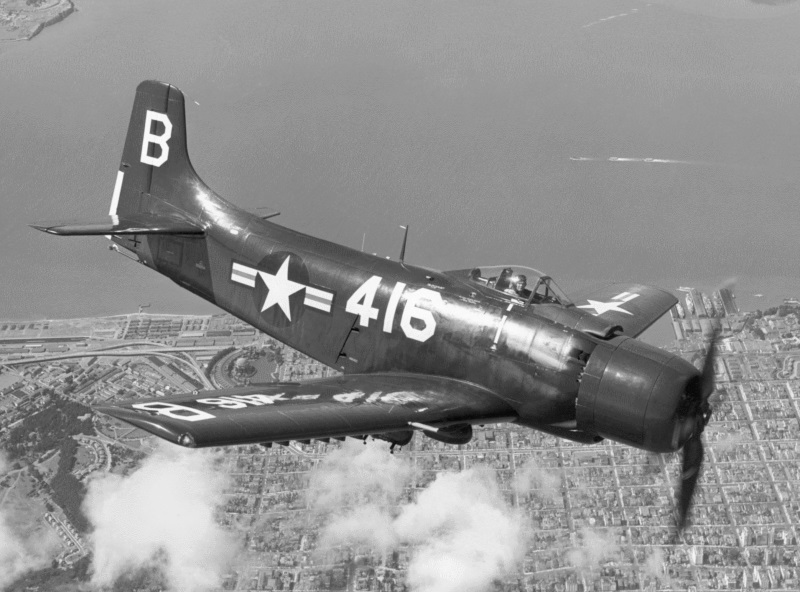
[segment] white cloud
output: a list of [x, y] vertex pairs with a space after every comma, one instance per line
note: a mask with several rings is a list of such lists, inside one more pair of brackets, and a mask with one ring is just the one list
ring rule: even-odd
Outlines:
[[50, 528], [30, 512], [29, 508], [6, 502], [0, 509], [0, 590], [28, 571], [47, 566], [56, 554], [59, 544], [57, 536]]
[[508, 506], [499, 489], [493, 471], [479, 466], [459, 473], [441, 473], [427, 489], [420, 493], [415, 503], [403, 507], [394, 525], [398, 539], [416, 546], [408, 567], [408, 582], [415, 592], [479, 591], [487, 589], [492, 581], [511, 572], [524, 555], [526, 537], [520, 516]]
[[0, 587], [3, 587], [15, 579], [17, 576], [31, 568], [28, 562], [28, 556], [23, 542], [17, 534], [13, 532], [7, 523], [4, 513], [0, 513]]
[[711, 447], [718, 452], [731, 452], [738, 444], [746, 441], [746, 438], [744, 434], [740, 432], [724, 432], [719, 434], [719, 436], [716, 440], [711, 442]]
[[413, 468], [405, 457], [388, 454], [388, 444], [380, 441], [368, 441], [366, 445], [357, 440], [347, 440], [341, 447], [329, 453], [311, 473], [308, 494], [309, 506], [313, 512], [324, 518], [325, 524], [320, 534], [318, 547], [323, 549], [342, 544], [369, 544], [382, 552], [396, 544], [391, 525], [392, 520], [391, 509], [396, 505], [406, 486], [413, 477]]
[[583, 529], [580, 534], [582, 541], [582, 546], [571, 550], [567, 555], [568, 561], [574, 566], [580, 570], [592, 569], [598, 567], [602, 562], [612, 560], [619, 554], [620, 550], [619, 546], [612, 532], [603, 532], [595, 530]]
[[547, 501], [556, 502], [560, 500], [562, 495], [561, 491], [562, 481], [561, 475], [556, 471], [543, 468], [537, 465], [533, 459], [529, 459], [521, 468], [516, 471], [515, 477], [513, 483], [514, 490], [520, 495], [532, 493]]
[[324, 549], [341, 544], [362, 545], [369, 545], [383, 554], [397, 544], [393, 527], [391, 514], [387, 508], [371, 505], [361, 507], [355, 508], [338, 515], [334, 515], [327, 521], [319, 539], [318, 546]]
[[349, 443], [329, 455], [313, 472], [309, 492], [311, 508], [327, 513], [319, 542], [320, 547], [342, 544], [370, 545], [382, 553], [405, 544], [412, 546], [407, 582], [414, 592], [478, 591], [486, 589], [492, 581], [512, 571], [523, 557], [526, 537], [519, 514], [509, 507], [497, 485], [494, 473], [487, 468], [474, 468], [458, 473], [442, 473], [409, 504], [400, 503], [404, 489], [413, 477], [412, 467], [405, 457], [389, 455], [383, 444], [371, 442], [366, 446], [359, 443]]
[[657, 578], [662, 578], [666, 575], [665, 564], [666, 560], [663, 551], [658, 547], [653, 547], [650, 554], [647, 556], [642, 568], [642, 574]]
[[235, 556], [239, 546], [232, 536], [215, 522], [214, 514], [226, 482], [226, 475], [215, 467], [215, 455], [204, 451], [183, 449], [164, 444], [134, 472], [127, 476], [107, 474], [89, 481], [84, 510], [94, 529], [90, 537], [93, 548], [92, 584], [109, 585], [131, 570], [148, 566], [160, 566], [171, 590], [201, 591], [219, 586], [222, 574]]
[[318, 513], [335, 512], [344, 506], [350, 505], [365, 500], [371, 504], [393, 504], [402, 493], [405, 486], [413, 475], [413, 468], [406, 458], [388, 453], [388, 444], [377, 441], [369, 441], [366, 445], [353, 439], [347, 441], [339, 448], [329, 453], [311, 474], [309, 488], [309, 502], [312, 509]]

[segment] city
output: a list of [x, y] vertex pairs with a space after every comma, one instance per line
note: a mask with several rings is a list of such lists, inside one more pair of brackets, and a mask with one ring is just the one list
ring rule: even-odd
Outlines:
[[[491, 468], [508, 506], [525, 516], [530, 533], [525, 555], [515, 571], [492, 583], [495, 590], [545, 591], [614, 590], [796, 590], [800, 588], [800, 377], [800, 302], [789, 298], [770, 310], [740, 313], [732, 293], [722, 290], [709, 296], [693, 288], [680, 288], [686, 297], [670, 312], [676, 339], [671, 348], [693, 363], [702, 363], [705, 339], [716, 328], [722, 331], [716, 364], [718, 390], [712, 400], [715, 411], [706, 432], [707, 456], [690, 527], [680, 541], [674, 530], [675, 490], [680, 470], [680, 458], [654, 455], [609, 442], [586, 446], [505, 424], [477, 429], [472, 442], [452, 447], [418, 435], [394, 456], [414, 468], [398, 504], [416, 498], [439, 476], [481, 466]], [[155, 447], [154, 437], [91, 411], [90, 406], [115, 400], [276, 381], [307, 380], [335, 373], [227, 315], [193, 316], [146, 314], [141, 306], [138, 313], [97, 319], [0, 321], [0, 446], [8, 455], [8, 470], [0, 476], [0, 507], [25, 508], [39, 530], [58, 537], [49, 573], [84, 574], [92, 551], [87, 541], [91, 528], [80, 507], [87, 479], [104, 472], [127, 474], [136, 469]], [[385, 592], [411, 589], [405, 577], [416, 548], [405, 543], [387, 553], [362, 545], [338, 544], [321, 549], [323, 522], [310, 511], [309, 480], [326, 456], [342, 444], [334, 441], [271, 447], [251, 446], [220, 449], [229, 484], [218, 504], [217, 522], [244, 541], [244, 552], [224, 576], [221, 590], [366, 590]], [[56, 590], [32, 572], [13, 583], [12, 590]], [[606, 551], [597, 556], [580, 552], [596, 540], [605, 543]], [[158, 589], [140, 583], [115, 589]]]

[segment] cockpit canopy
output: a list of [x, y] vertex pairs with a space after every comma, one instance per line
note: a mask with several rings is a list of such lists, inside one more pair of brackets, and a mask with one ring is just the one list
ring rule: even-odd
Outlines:
[[570, 300], [550, 277], [537, 270], [528, 267], [516, 265], [506, 265], [475, 268], [470, 271], [469, 281], [476, 283], [510, 296], [525, 300], [526, 304], [560, 304], [567, 307], [572, 304]]

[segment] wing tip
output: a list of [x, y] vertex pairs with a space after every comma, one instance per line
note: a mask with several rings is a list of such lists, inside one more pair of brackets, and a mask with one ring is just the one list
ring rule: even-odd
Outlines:
[[136, 428], [140, 429], [171, 443], [187, 447], [193, 448], [197, 446], [195, 438], [188, 432], [183, 432], [179, 433], [163, 422], [158, 422], [143, 416], [134, 411], [127, 408], [107, 405], [92, 406], [93, 411], [97, 413], [103, 414], [126, 423]]

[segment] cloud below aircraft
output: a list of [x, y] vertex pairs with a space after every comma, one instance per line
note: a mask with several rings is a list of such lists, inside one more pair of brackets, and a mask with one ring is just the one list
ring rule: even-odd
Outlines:
[[[373, 441], [366, 445], [348, 440], [341, 448], [332, 452], [312, 471], [308, 493], [309, 509], [324, 521], [316, 551], [322, 555], [335, 546], [371, 547], [376, 553], [385, 554], [401, 546], [410, 547], [407, 581], [413, 592], [478, 591], [488, 589], [493, 581], [515, 573], [531, 543], [533, 532], [524, 513], [510, 505], [500, 488], [493, 470], [481, 464], [458, 472], [440, 472], [433, 482], [409, 495], [422, 476], [403, 455], [388, 456], [385, 443]], [[588, 575], [609, 561], [625, 561], [617, 534], [609, 530], [587, 528], [580, 531], [576, 547], [564, 551], [565, 560], [580, 573]], [[532, 495], [544, 501], [558, 504], [562, 495], [562, 476], [559, 471], [540, 466], [530, 458], [518, 471], [510, 486], [518, 495]], [[664, 578], [664, 552], [656, 547], [639, 567], [643, 576]]]
[[[531, 541], [530, 519], [509, 503], [509, 494], [500, 490], [494, 470], [480, 464], [458, 472], [440, 472], [433, 481], [420, 487], [424, 477], [407, 456], [389, 454], [384, 442], [350, 440], [331, 452], [311, 471], [307, 499], [310, 512], [323, 521], [316, 547], [318, 556], [341, 544], [370, 548], [383, 555], [402, 546], [409, 548], [406, 582], [413, 592], [484, 591], [493, 581], [516, 573]], [[221, 586], [222, 575], [234, 564], [242, 545], [234, 535], [217, 524], [215, 515], [229, 478], [219, 468], [220, 454], [163, 445], [128, 476], [107, 474], [90, 479], [83, 508], [93, 528], [88, 538], [92, 549], [91, 588], [101, 589], [145, 569], [160, 574], [168, 590], [207, 590]], [[34, 538], [21, 513], [7, 507], [0, 509], [0, 588], [25, 572], [48, 565], [58, 548], [58, 541], [49, 529]], [[614, 533], [589, 529], [580, 532], [578, 547], [565, 551], [566, 561], [580, 572], [592, 572], [598, 565], [621, 557], [622, 551]], [[512, 491], [557, 503], [563, 487], [561, 474], [528, 459], [510, 484]], [[641, 566], [642, 575], [663, 578], [663, 552], [655, 548]], [[0, 476], [8, 470], [6, 458], [0, 454]]]
[[406, 581], [415, 592], [477, 591], [486, 589], [493, 580], [513, 572], [523, 557], [528, 537], [521, 514], [509, 505], [497, 484], [493, 470], [481, 466], [451, 473], [441, 473], [409, 502], [404, 498], [406, 490], [422, 476], [414, 470], [409, 460], [399, 455], [389, 456], [383, 443], [371, 442], [365, 445], [349, 440], [344, 446], [328, 455], [312, 473], [309, 491], [309, 504], [313, 512], [327, 517], [319, 541], [320, 553], [331, 546], [346, 544], [371, 546], [381, 554], [405, 544], [412, 548]]
[[219, 455], [195, 450], [189, 451], [164, 444], [135, 471], [127, 476], [107, 474], [89, 481], [84, 510], [93, 527], [90, 538], [93, 554], [92, 583], [97, 586], [111, 585], [120, 577], [145, 568], [160, 570], [170, 590], [192, 590], [197, 592], [219, 587], [222, 575], [238, 553], [240, 545], [234, 536], [216, 523], [215, 512], [227, 481], [227, 475], [216, 466], [220, 459]]
[[555, 503], [561, 499], [562, 478], [560, 473], [540, 466], [532, 459], [529, 459], [523, 466], [518, 468], [515, 474], [515, 478], [512, 485], [516, 493], [520, 495], [531, 493], [538, 496], [543, 500]]
[[[50, 563], [60, 543], [54, 532], [39, 522], [26, 508], [20, 507], [13, 502], [6, 501], [0, 508], [0, 590], [28, 571], [44, 567]], [[11, 467], [5, 452], [0, 450], [0, 477], [6, 475]]]

